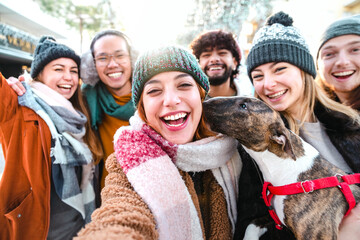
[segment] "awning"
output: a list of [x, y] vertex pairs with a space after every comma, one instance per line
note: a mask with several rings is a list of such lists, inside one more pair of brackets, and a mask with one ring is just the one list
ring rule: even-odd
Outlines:
[[5, 48], [1, 46], [0, 47], [0, 60], [1, 62], [8, 61], [21, 63], [25, 64], [29, 64], [32, 62], [33, 58], [30, 54], [22, 51], [10, 48]]

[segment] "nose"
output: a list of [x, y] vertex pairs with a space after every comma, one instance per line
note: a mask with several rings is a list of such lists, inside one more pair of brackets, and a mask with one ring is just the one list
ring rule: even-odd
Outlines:
[[216, 53], [212, 53], [210, 57], [210, 63], [216, 63], [220, 61], [220, 56]]
[[274, 78], [270, 76], [264, 76], [264, 88], [267, 89], [272, 89], [276, 84], [276, 82]]
[[165, 107], [173, 107], [180, 103], [181, 101], [179, 96], [177, 92], [177, 91], [169, 89], [165, 89], [163, 103]]
[[72, 75], [70, 71], [64, 71], [63, 79], [64, 78], [66, 80], [71, 80], [72, 79]]
[[336, 65], [341, 67], [342, 66], [346, 66], [348, 65], [350, 61], [348, 56], [346, 52], [344, 51], [340, 51], [338, 54], [338, 56], [336, 60]]
[[114, 56], [110, 56], [109, 62], [107, 66], [110, 67], [115, 67], [113, 66], [117, 67], [118, 65], [118, 64], [115, 60]]

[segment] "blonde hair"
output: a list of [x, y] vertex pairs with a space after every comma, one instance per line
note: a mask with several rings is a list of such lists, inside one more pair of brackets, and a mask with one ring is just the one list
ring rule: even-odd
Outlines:
[[320, 102], [323, 106], [331, 110], [339, 112], [344, 114], [354, 121], [354, 123], [360, 124], [360, 118], [358, 112], [350, 107], [337, 102], [329, 98], [324, 91], [320, 88], [311, 75], [303, 71], [302, 72], [302, 76], [304, 87], [303, 99], [300, 112], [301, 114], [301, 119], [296, 119], [292, 116], [286, 111], [282, 111], [280, 112], [286, 119], [289, 125], [290, 130], [299, 135], [299, 130], [306, 120], [307, 119], [311, 118], [315, 119], [315, 115], [314, 110], [316, 101]]
[[[204, 138], [214, 136], [217, 134], [210, 130], [203, 112], [202, 112], [201, 116], [200, 121], [194, 135], [194, 140], [198, 140]], [[142, 91], [138, 104], [138, 113], [141, 119], [147, 124], [151, 127], [151, 124], [147, 121], [144, 107], [143, 102], [143, 93]], [[196, 82], [196, 84], [200, 93], [201, 100], [202, 102], [205, 100], [206, 94], [204, 89]]]

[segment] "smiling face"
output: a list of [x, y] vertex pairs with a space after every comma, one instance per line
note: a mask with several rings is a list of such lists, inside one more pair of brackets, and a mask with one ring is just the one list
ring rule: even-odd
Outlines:
[[43, 83], [63, 96], [67, 99], [71, 98], [75, 92], [78, 86], [79, 78], [78, 71], [78, 67], [75, 61], [69, 58], [61, 58], [54, 60], [47, 64], [37, 77], [39, 81]]
[[184, 144], [192, 141], [196, 130], [199, 124], [202, 112], [202, 103], [199, 90], [197, 84], [191, 75], [182, 72], [174, 71], [160, 73], [152, 77], [145, 83], [143, 93], [142, 100], [147, 121], [150, 126], [167, 140], [176, 144]]
[[304, 89], [304, 81], [302, 75], [301, 70], [293, 65], [285, 62], [276, 63], [272, 62], [261, 65], [255, 68], [251, 73], [255, 90], [259, 97], [270, 106], [277, 111], [285, 111], [289, 113], [295, 118], [300, 119], [298, 115], [300, 111], [302, 104]]
[[322, 46], [319, 52], [318, 61], [319, 73], [325, 84], [335, 91], [341, 101], [343, 95], [346, 100], [346, 96], [350, 94], [353, 89], [357, 88], [360, 84], [360, 36], [356, 35], [344, 35], [331, 39]]
[[232, 72], [237, 65], [235, 58], [229, 50], [225, 49], [220, 49], [214, 48], [212, 49], [205, 49], [200, 55], [199, 59], [199, 63], [202, 69], [209, 78], [210, 84], [215, 86], [220, 85], [230, 79]]
[[[108, 88], [112, 93], [118, 96], [121, 96], [129, 94], [131, 90], [131, 83], [130, 81], [132, 72], [130, 54], [127, 48], [126, 41], [121, 37], [113, 35], [105, 35], [97, 40], [94, 45], [94, 51], [95, 65], [100, 79]], [[104, 58], [109, 58], [109, 62], [103, 61]]]

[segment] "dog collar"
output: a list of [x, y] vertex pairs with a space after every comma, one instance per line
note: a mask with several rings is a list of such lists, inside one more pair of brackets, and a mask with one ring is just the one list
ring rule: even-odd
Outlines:
[[[274, 186], [269, 182], [264, 182], [262, 193], [262, 196], [266, 205], [271, 216], [275, 222], [277, 229], [281, 230], [284, 227], [271, 204], [271, 200], [274, 195], [291, 195], [300, 193], [304, 193], [308, 194], [316, 190], [326, 188], [334, 187], [338, 187], [344, 195], [347, 201], [349, 206], [348, 210], [345, 215], [346, 217], [355, 206], [357, 204], [349, 186], [350, 185], [360, 183], [360, 173], [355, 173], [357, 174], [343, 175], [338, 174], [335, 176], [329, 177], [312, 180], [308, 180], [304, 181], [281, 186]], [[339, 182], [339, 176], [342, 181], [343, 182]]]

